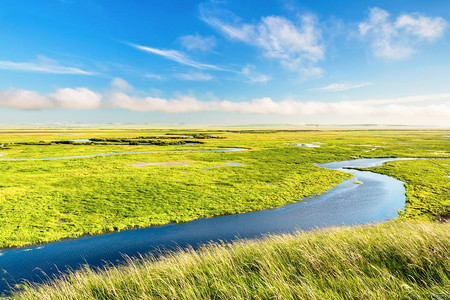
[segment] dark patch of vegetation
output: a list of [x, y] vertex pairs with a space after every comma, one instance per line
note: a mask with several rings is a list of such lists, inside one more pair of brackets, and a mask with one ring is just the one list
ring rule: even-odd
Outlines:
[[101, 138], [92, 138], [89, 142], [71, 141], [70, 140], [54, 141], [44, 142], [46, 141], [32, 142], [20, 142], [12, 144], [14, 145], [36, 145], [40, 146], [57, 145], [61, 144], [64, 145], [76, 145], [80, 146], [93, 145], [151, 145], [163, 146], [174, 145], [197, 144], [203, 144], [204, 142], [196, 140], [170, 140], [170, 141], [162, 139], [153, 140], [145, 139], [139, 139]]
[[137, 138], [93, 138], [89, 139], [95, 144], [100, 145], [106, 145], [116, 143], [120, 144], [137, 145], [157, 145], [161, 146], [172, 145], [183, 145], [187, 143], [193, 143], [202, 144], [203, 142], [195, 140], [181, 140], [177, 139], [177, 140], [154, 139], [145, 139], [142, 137]]
[[[187, 132], [185, 135], [181, 136], [181, 138], [185, 138], [204, 139], [223, 139], [227, 137], [221, 136], [214, 136], [210, 134], [206, 133], [193, 133], [189, 134]], [[174, 133], [166, 133], [165, 136], [168, 136], [168, 138], [177, 138], [175, 137], [170, 137], [171, 136], [178, 136], [178, 134]]]

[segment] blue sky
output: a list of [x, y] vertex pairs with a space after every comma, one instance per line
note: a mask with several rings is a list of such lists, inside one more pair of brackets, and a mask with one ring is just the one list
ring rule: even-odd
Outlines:
[[44, 0], [39, 1], [0, 1], [0, 89], [0, 124], [66, 123], [124, 123], [216, 125], [259, 124], [359, 124], [364, 123], [450, 126], [450, 1], [139, 1]]

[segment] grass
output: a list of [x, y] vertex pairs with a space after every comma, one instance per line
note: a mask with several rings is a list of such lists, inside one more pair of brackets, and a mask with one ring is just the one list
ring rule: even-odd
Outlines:
[[[172, 154], [120, 156], [48, 162], [37, 161], [27, 162], [3, 162], [0, 176], [1, 190], [0, 200], [2, 204], [0, 235], [0, 246], [14, 246], [42, 242], [87, 234], [95, 234], [127, 228], [166, 224], [170, 222], [184, 222], [197, 218], [259, 210], [297, 201], [303, 197], [323, 192], [349, 176], [348, 174], [329, 171], [309, 164], [297, 165], [285, 154], [280, 154], [276, 162], [272, 162], [267, 158], [258, 160], [254, 158], [255, 154], [248, 155], [239, 153], [193, 153], [191, 154]], [[137, 162], [168, 162], [173, 161], [187, 161], [190, 166], [181, 167], [150, 166], [139, 168], [128, 165]], [[230, 162], [241, 162], [241, 166], [206, 169]]]
[[[25, 286], [10, 297], [18, 299], [450, 299], [450, 289], [450, 223], [428, 222], [437, 219], [446, 220], [449, 203], [449, 165], [450, 131], [337, 131], [217, 130], [205, 132], [218, 139], [202, 139], [203, 145], [183, 146], [52, 144], [56, 137], [60, 140], [91, 138], [106, 140], [130, 140], [141, 136], [164, 141], [160, 136], [194, 136], [202, 131], [132, 129], [128, 130], [84, 130], [52, 130], [20, 130], [0, 131], [0, 144], [10, 144], [0, 149], [1, 157], [45, 157], [133, 151], [188, 149], [215, 149], [221, 147], [243, 147], [251, 150], [246, 152], [210, 153], [142, 154], [55, 161], [0, 162], [0, 247], [17, 246], [128, 228], [186, 221], [197, 218], [263, 209], [297, 201], [302, 197], [320, 193], [347, 178], [349, 174], [318, 168], [315, 163], [366, 157], [424, 157], [441, 159], [390, 162], [370, 170], [395, 177], [405, 182], [407, 194], [407, 204], [402, 218], [381, 224], [327, 229], [290, 235], [270, 236], [260, 240], [238, 241], [230, 245], [210, 244], [199, 250], [183, 250], [156, 258], [129, 259], [126, 264], [93, 271], [87, 267], [42, 285]], [[139, 163], [183, 162], [182, 166], [150, 166], [138, 168], [129, 165]], [[295, 147], [292, 143], [322, 143], [320, 148]], [[229, 162], [241, 163], [236, 167], [219, 167]]]
[[403, 216], [407, 218], [439, 220], [450, 219], [450, 159], [432, 160], [420, 160], [396, 162], [389, 162], [380, 167], [368, 168], [369, 170], [391, 176], [405, 182], [406, 192], [406, 208]]
[[130, 259], [126, 265], [107, 268], [99, 273], [88, 268], [52, 282], [25, 290], [14, 295], [15, 299], [450, 299], [450, 256], [450, 224], [392, 221], [379, 225], [335, 228], [289, 235], [271, 236], [260, 240], [240, 241], [230, 245], [210, 244], [199, 251], [187, 250], [167, 255], [157, 260], [150, 257], [138, 260]]
[[[447, 157], [450, 146], [449, 131], [241, 131], [213, 131], [129, 129], [111, 130], [92, 129], [64, 130], [44, 130], [16, 130], [0, 131], [0, 150], [0, 185], [0, 247], [14, 247], [47, 242], [89, 234], [97, 234], [131, 228], [190, 221], [199, 218], [238, 213], [270, 208], [298, 201], [304, 197], [324, 192], [350, 176], [346, 173], [324, 169], [312, 164], [363, 157]], [[36, 158], [93, 154], [116, 152], [193, 149], [218, 149], [222, 147], [243, 147], [251, 150], [244, 152], [223, 152], [139, 154], [51, 161], [1, 161], [6, 158]], [[178, 137], [183, 141], [186, 136], [195, 137], [204, 144], [183, 146], [179, 145], [152, 146], [148, 145], [127, 145], [128, 141], [137, 140], [141, 137], [162, 141], [176, 142]], [[125, 144], [52, 144], [52, 142], [91, 138], [103, 141], [127, 141]], [[448, 189], [447, 170], [438, 172], [429, 191]], [[441, 198], [428, 197], [426, 192], [418, 196], [434, 209], [446, 205]], [[190, 166], [149, 166], [138, 168], [131, 164], [168, 162], [183, 162]], [[314, 143], [321, 142], [320, 148], [297, 147], [292, 143]], [[417, 162], [398, 162], [398, 166], [405, 164], [418, 165], [418, 174], [423, 171]], [[213, 168], [230, 162], [237, 162], [239, 166]], [[395, 169], [389, 175], [400, 176], [402, 171]], [[427, 215], [433, 214], [428, 211], [420, 210]], [[409, 187], [414, 187], [417, 183], [411, 182]], [[425, 190], [418, 187], [419, 192]]]

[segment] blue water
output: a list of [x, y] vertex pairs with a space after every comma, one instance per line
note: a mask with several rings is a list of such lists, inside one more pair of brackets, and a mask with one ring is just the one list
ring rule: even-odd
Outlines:
[[[0, 268], [3, 279], [0, 283], [0, 291], [9, 292], [8, 284], [19, 283], [23, 280], [34, 282], [40, 282], [63, 272], [69, 268], [76, 269], [86, 263], [94, 267], [104, 266], [107, 262], [118, 263], [124, 261], [123, 255], [134, 256], [151, 252], [158, 253], [190, 245], [195, 248], [209, 241], [231, 241], [237, 238], [255, 238], [266, 234], [289, 233], [299, 230], [308, 230], [313, 228], [340, 225], [351, 225], [385, 221], [396, 217], [405, 204], [405, 190], [402, 182], [388, 176], [342, 168], [351, 167], [364, 167], [375, 166], [394, 159], [360, 159], [322, 164], [321, 166], [331, 169], [342, 170], [353, 174], [354, 178], [346, 181], [320, 196], [307, 198], [300, 202], [273, 209], [241, 214], [202, 219], [186, 223], [132, 230], [57, 242], [43, 245], [17, 249], [3, 250], [0, 255]], [[363, 184], [354, 184], [355, 180]]]

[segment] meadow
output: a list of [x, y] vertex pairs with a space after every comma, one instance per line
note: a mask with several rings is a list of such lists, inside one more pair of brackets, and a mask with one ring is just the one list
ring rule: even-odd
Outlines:
[[[265, 209], [299, 201], [304, 197], [324, 192], [351, 176], [347, 173], [320, 168], [318, 163], [358, 158], [385, 157], [431, 158], [424, 160], [394, 161], [367, 170], [392, 176], [405, 182], [407, 202], [398, 219], [377, 225], [331, 228], [287, 235], [269, 236], [262, 239], [237, 241], [231, 244], [209, 244], [198, 250], [187, 249], [157, 257], [130, 258], [122, 265], [96, 269], [84, 268], [42, 285], [23, 285], [9, 297], [20, 299], [334, 299], [446, 299], [450, 298], [449, 259], [450, 232], [448, 224], [450, 191], [450, 131], [332, 130], [259, 130], [212, 129], [207, 131], [172, 129], [68, 129], [24, 130], [0, 130], [0, 247], [14, 247], [131, 228], [189, 221], [193, 219]], [[249, 149], [241, 152], [181, 152], [136, 154], [53, 160], [38, 160], [44, 158], [127, 152], [222, 149], [236, 147]], [[33, 158], [37, 160], [11, 161], [12, 158]]]
[[[349, 178], [349, 174], [317, 167], [317, 163], [366, 157], [410, 157], [449, 158], [450, 143], [449, 131], [410, 131], [262, 130], [207, 130], [116, 129], [28, 130], [0, 130], [0, 192], [0, 247], [14, 247], [47, 242], [89, 234], [95, 234], [132, 228], [183, 222], [199, 218], [240, 213], [270, 208], [298, 201], [307, 196], [321, 193]], [[404, 180], [407, 187], [407, 204], [404, 216], [430, 219], [448, 215], [449, 183], [449, 159], [393, 162], [373, 170]], [[124, 152], [222, 149], [228, 147], [237, 147], [249, 149], [242, 152], [190, 152], [138, 154], [53, 160], [7, 161], [12, 158], [41, 158]], [[312, 144], [320, 147], [300, 147], [295, 144]]]

